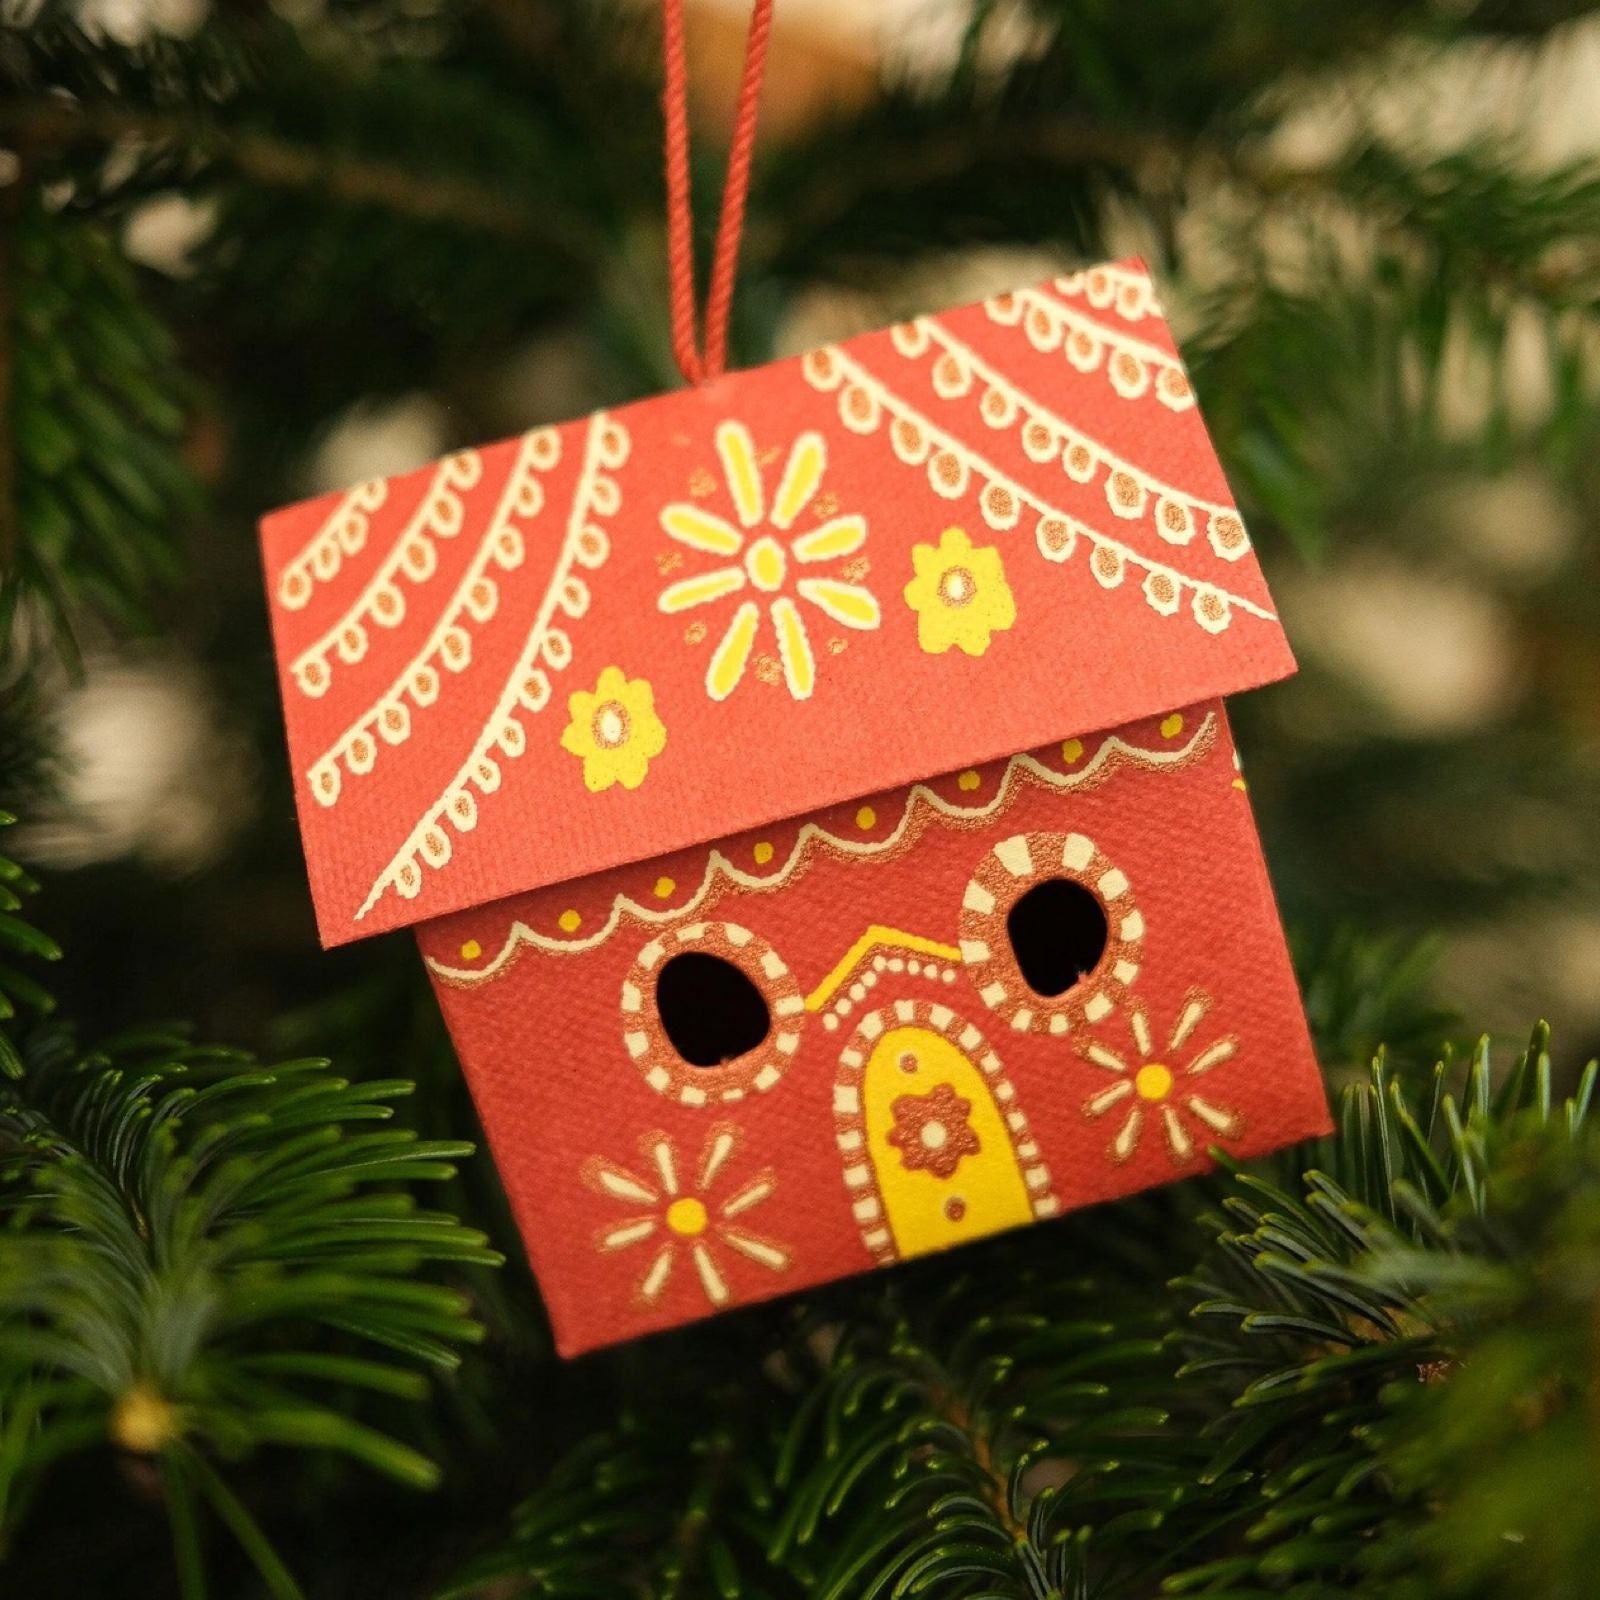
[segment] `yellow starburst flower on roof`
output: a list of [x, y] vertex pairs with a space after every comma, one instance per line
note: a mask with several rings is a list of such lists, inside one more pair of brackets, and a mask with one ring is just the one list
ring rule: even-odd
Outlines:
[[826, 440], [810, 430], [794, 440], [770, 500], [750, 432], [742, 423], [728, 421], [717, 428], [716, 445], [737, 524], [693, 503], [669, 503], [660, 514], [661, 527], [674, 541], [697, 553], [723, 558], [725, 563], [679, 579], [660, 593], [658, 607], [671, 615], [742, 594], [712, 654], [705, 679], [708, 696], [720, 702], [733, 693], [745, 676], [765, 617], [775, 636], [784, 681], [793, 699], [809, 699], [815, 687], [817, 666], [800, 600], [843, 627], [867, 631], [878, 629], [882, 617], [877, 600], [866, 586], [825, 572], [805, 572], [857, 554], [867, 538], [866, 520], [858, 515], [836, 515], [801, 533], [793, 533], [794, 524], [815, 498], [826, 468]]

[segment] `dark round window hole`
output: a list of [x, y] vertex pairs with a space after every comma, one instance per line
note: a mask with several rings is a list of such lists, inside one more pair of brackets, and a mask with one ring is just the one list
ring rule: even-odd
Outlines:
[[663, 967], [657, 980], [656, 1001], [661, 1022], [674, 1049], [690, 1065], [706, 1068], [719, 1066], [757, 1047], [769, 1033], [770, 1017], [767, 1002], [757, 985], [735, 964], [719, 956], [704, 952], [685, 952], [673, 956]]
[[1055, 997], [1067, 991], [1097, 967], [1108, 941], [1108, 924], [1101, 902], [1089, 889], [1071, 879], [1051, 879], [1032, 886], [1014, 903], [1007, 917], [1007, 932], [1016, 962], [1028, 986], [1041, 997]]

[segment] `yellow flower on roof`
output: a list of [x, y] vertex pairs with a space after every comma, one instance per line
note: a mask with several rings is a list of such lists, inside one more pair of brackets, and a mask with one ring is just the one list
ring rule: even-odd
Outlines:
[[1016, 618], [1014, 597], [1006, 579], [1000, 554], [996, 547], [974, 547], [964, 529], [954, 526], [943, 531], [938, 546], [917, 543], [911, 550], [915, 575], [903, 591], [905, 600], [918, 617], [918, 642], [923, 651], [935, 655], [957, 647], [970, 656], [980, 656], [988, 649], [993, 633], [1011, 628]]
[[604, 667], [593, 691], [576, 691], [568, 698], [569, 721], [561, 736], [561, 747], [582, 760], [584, 785], [594, 793], [619, 783], [629, 791], [641, 786], [652, 758], [660, 754], [666, 744], [666, 730], [655, 710], [652, 688], [646, 679], [630, 679], [615, 665]]
[[843, 628], [877, 630], [882, 618], [877, 600], [864, 585], [815, 570], [859, 552], [867, 537], [866, 519], [858, 515], [835, 515], [796, 535], [794, 525], [816, 496], [826, 467], [826, 440], [811, 430], [795, 438], [770, 500], [752, 438], [744, 424], [728, 421], [717, 427], [716, 444], [738, 525], [693, 503], [669, 503], [660, 514], [661, 527], [674, 541], [697, 553], [723, 558], [726, 563], [685, 577], [661, 591], [658, 608], [670, 615], [743, 594], [710, 658], [705, 680], [708, 696], [720, 702], [733, 693], [745, 675], [766, 613], [775, 637], [784, 681], [793, 699], [808, 699], [815, 688], [816, 662], [800, 600]]

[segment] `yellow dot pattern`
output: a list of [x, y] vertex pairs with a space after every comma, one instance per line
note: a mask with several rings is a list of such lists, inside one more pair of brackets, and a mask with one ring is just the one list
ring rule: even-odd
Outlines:
[[963, 791], [970, 792], [977, 789], [980, 783], [980, 776], [976, 770], [968, 769], [960, 774], [958, 780], [958, 787]]
[[770, 842], [762, 841], [755, 844], [753, 851], [754, 860], [759, 865], [766, 865], [772, 860], [774, 853], [774, 847]]
[[855, 819], [857, 827], [864, 831], [869, 830], [876, 825], [877, 819], [875, 810], [870, 806], [863, 806], [857, 811]]
[[659, 899], [667, 899], [674, 893], [676, 886], [675, 881], [667, 876], [662, 876], [657, 879], [653, 889], [654, 896]]
[[477, 960], [482, 955], [482, 947], [477, 939], [469, 939], [461, 945], [459, 953], [461, 959], [469, 961]]
[[569, 934], [577, 931], [581, 925], [582, 919], [580, 913], [570, 908], [562, 912], [558, 920], [558, 927], [564, 932]]
[[1061, 752], [1063, 762], [1068, 765], [1075, 765], [1082, 757], [1085, 748], [1079, 739], [1070, 739], [1063, 742]]

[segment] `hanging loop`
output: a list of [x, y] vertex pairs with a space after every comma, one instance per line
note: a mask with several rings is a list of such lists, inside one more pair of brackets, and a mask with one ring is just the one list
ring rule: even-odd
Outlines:
[[672, 351], [686, 382], [701, 383], [725, 371], [728, 330], [774, 0], [754, 0], [733, 127], [706, 305], [704, 349], [698, 345], [683, 0], [663, 0], [664, 111], [669, 285]]

